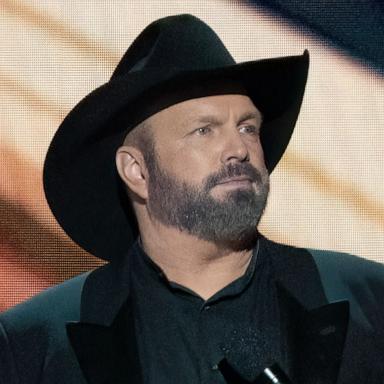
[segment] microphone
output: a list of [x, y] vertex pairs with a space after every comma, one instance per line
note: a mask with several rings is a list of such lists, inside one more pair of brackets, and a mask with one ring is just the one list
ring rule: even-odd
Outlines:
[[276, 362], [270, 366], [266, 368], [258, 375], [254, 381], [249, 381], [245, 379], [228, 363], [227, 359], [223, 358], [219, 363], [218, 366], [223, 376], [228, 384], [294, 384], [280, 367]]
[[276, 362], [275, 364], [267, 368], [265, 368], [261, 374], [257, 377], [253, 384], [294, 384]]

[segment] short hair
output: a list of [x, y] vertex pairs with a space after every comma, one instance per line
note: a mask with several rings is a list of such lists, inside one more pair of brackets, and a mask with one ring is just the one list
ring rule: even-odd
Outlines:
[[134, 127], [126, 136], [123, 144], [135, 147], [141, 151], [143, 155], [145, 160], [148, 153], [154, 150], [154, 138], [151, 125], [150, 125], [148, 118]]

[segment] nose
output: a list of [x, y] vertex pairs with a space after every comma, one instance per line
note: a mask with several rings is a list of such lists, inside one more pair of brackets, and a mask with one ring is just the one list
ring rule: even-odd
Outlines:
[[226, 134], [223, 134], [223, 142], [221, 154], [221, 161], [224, 165], [229, 162], [240, 162], [249, 161], [249, 150], [246, 144], [237, 129], [232, 129], [231, 132], [227, 132]]

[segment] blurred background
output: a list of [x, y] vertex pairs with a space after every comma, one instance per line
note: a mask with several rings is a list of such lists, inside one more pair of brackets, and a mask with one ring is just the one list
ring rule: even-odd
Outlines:
[[311, 59], [309, 79], [301, 113], [288, 150], [272, 175], [270, 200], [260, 227], [261, 232], [271, 239], [293, 245], [342, 251], [384, 263], [384, 43], [384, 4], [378, 1], [276, 0], [265, 1], [195, 0], [172, 1], [78, 0], [0, 0], [0, 312], [48, 287], [103, 263], [79, 248], [59, 228], [46, 204], [42, 187], [42, 166], [49, 143], [60, 122], [74, 105], [90, 91], [107, 81], [119, 59], [136, 36], [150, 22], [160, 17], [182, 13], [191, 13], [207, 22], [218, 34], [238, 62], [276, 56], [299, 54], [308, 48]]

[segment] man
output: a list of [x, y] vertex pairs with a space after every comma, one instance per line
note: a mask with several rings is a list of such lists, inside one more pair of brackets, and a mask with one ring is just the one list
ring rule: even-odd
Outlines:
[[50, 289], [0, 316], [0, 384], [51, 383], [242, 383], [277, 381], [273, 376], [286, 373], [294, 383], [382, 383], [384, 375], [383, 305], [384, 270], [382, 265], [344, 254], [291, 247], [269, 241], [256, 230], [267, 201], [270, 174], [283, 154], [292, 133], [300, 108], [307, 76], [308, 54], [236, 64], [220, 40], [206, 24], [189, 14], [159, 19], [144, 30], [124, 55], [110, 81], [83, 99], [64, 120], [50, 145], [44, 168], [44, 185], [48, 202], [59, 223], [74, 240], [88, 251], [110, 262], [102, 267]]

